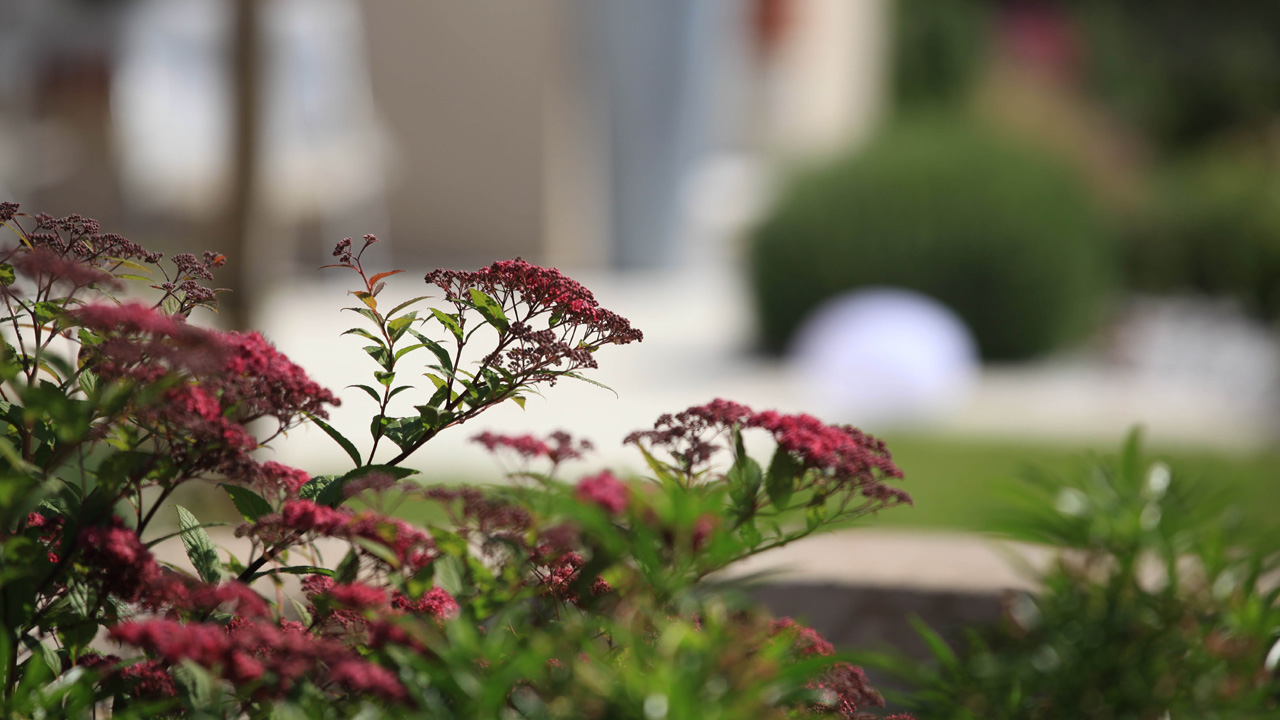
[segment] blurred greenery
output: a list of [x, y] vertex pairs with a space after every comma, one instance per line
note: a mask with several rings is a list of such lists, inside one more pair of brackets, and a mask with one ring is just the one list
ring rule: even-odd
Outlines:
[[[1115, 443], [1052, 443], [990, 438], [975, 439], [919, 434], [894, 434], [885, 440], [906, 477], [903, 487], [913, 495], [916, 507], [895, 509], [879, 514], [872, 522], [880, 526], [975, 531], [990, 530], [1005, 503], [1004, 495], [1021, 487], [1025, 478], [1032, 475], [1070, 476], [1088, 469], [1095, 459], [1115, 456]], [[1245, 502], [1244, 509], [1251, 523], [1274, 524], [1275, 509], [1280, 506], [1280, 449], [1237, 452], [1156, 445], [1148, 454], [1170, 466], [1176, 476], [1194, 482], [1204, 481]]]
[[[1059, 443], [993, 438], [964, 438], [922, 433], [899, 433], [886, 436], [886, 443], [906, 476], [901, 486], [915, 498], [915, 507], [896, 507], [859, 521], [857, 525], [936, 530], [989, 531], [1005, 501], [1002, 496], [1018, 488], [1029, 474], [1071, 475], [1089, 467], [1093, 459], [1115, 455], [1114, 443]], [[1275, 508], [1280, 507], [1280, 450], [1237, 452], [1156, 445], [1150, 456], [1169, 464], [1177, 476], [1211, 483], [1225, 494], [1249, 500], [1245, 508], [1251, 522], [1274, 525]], [[418, 524], [438, 524], [446, 521], [437, 503], [407, 502], [385, 509]], [[485, 478], [433, 477], [427, 474], [425, 482], [451, 484], [480, 484]], [[571, 480], [578, 477], [570, 466], [564, 475]]]
[[1235, 298], [1247, 310], [1263, 318], [1280, 319], [1280, 165], [1266, 147], [1228, 145], [1192, 155], [1165, 168], [1157, 175], [1146, 207], [1130, 225], [1127, 235], [1129, 285], [1145, 292], [1198, 292]]
[[943, 114], [897, 123], [863, 150], [798, 176], [753, 237], [751, 271], [765, 348], [779, 353], [808, 315], [824, 301], [856, 288], [887, 285], [918, 291], [951, 307], [968, 325], [986, 359], [1015, 359], [1036, 356], [1087, 336], [1096, 326], [1117, 279], [1118, 264], [1111, 229], [1079, 175], [1053, 155], [1008, 138], [979, 124]]
[[1280, 567], [1280, 537], [1273, 523], [1254, 524], [1237, 507], [1275, 507], [1239, 486], [1231, 487], [1213, 462], [1199, 478], [1180, 460], [1168, 465], [1143, 453], [1135, 431], [1117, 456], [1096, 460], [1069, 472], [1037, 472], [999, 501], [1004, 517], [994, 528], [1008, 537], [1067, 549], [1040, 577], [1041, 591], [1011, 598], [1001, 623], [968, 629], [963, 642], [953, 647], [926, 626], [916, 624], [934, 659], [926, 665], [896, 654], [861, 658], [896, 673], [912, 685], [908, 703], [924, 717], [957, 720], [1066, 720], [1076, 718], [1142, 720], [1177, 717], [1223, 720], [1276, 716], [1280, 679], [1276, 669], [1280, 615], [1280, 590], [1275, 589], [1275, 574]]

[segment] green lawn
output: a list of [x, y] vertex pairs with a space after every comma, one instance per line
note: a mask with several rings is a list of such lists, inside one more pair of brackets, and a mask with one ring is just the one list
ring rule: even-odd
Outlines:
[[[906, 477], [902, 484], [915, 498], [915, 507], [888, 509], [870, 522], [884, 526], [969, 530], [982, 530], [1000, 505], [1000, 496], [1030, 472], [1056, 474], [1087, 472], [1089, 458], [1111, 457], [1118, 453], [1122, 437], [1109, 446], [1035, 444], [1017, 441], [958, 439], [918, 435], [888, 436], [885, 440]], [[1240, 498], [1242, 508], [1260, 522], [1272, 522], [1280, 509], [1280, 451], [1244, 454], [1202, 450], [1147, 447], [1145, 454], [1151, 460], [1162, 460], [1170, 466], [1175, 481], [1206, 481]]]
[[[906, 477], [901, 484], [915, 498], [915, 506], [889, 509], [863, 522], [870, 525], [971, 531], [989, 529], [991, 519], [1001, 508], [1001, 494], [1017, 488], [1019, 480], [1031, 472], [1054, 475], [1088, 472], [1091, 459], [1117, 455], [1123, 438], [1118, 438], [1111, 446], [1095, 445], [1040, 444], [1009, 440], [943, 438], [929, 435], [889, 435], [885, 440]], [[1270, 523], [1280, 511], [1280, 451], [1248, 454], [1154, 447], [1146, 449], [1148, 459], [1165, 461], [1172, 468], [1174, 481], [1205, 481], [1239, 497], [1243, 508], [1262, 524]], [[397, 507], [397, 514], [412, 521], [440, 522], [439, 510], [426, 503], [414, 502]], [[451, 485], [460, 479], [448, 478]]]

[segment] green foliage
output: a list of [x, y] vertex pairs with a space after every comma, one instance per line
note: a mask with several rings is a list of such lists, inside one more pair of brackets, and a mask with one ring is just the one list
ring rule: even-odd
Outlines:
[[1280, 164], [1265, 146], [1244, 145], [1235, 147], [1220, 147], [1171, 165], [1157, 177], [1146, 211], [1134, 221], [1129, 234], [1128, 253], [1129, 285], [1145, 292], [1197, 292], [1232, 297], [1254, 314], [1273, 320], [1280, 318]]
[[1042, 577], [1039, 593], [1013, 598], [999, 627], [971, 630], [960, 650], [954, 651], [926, 628], [919, 628], [936, 655], [933, 666], [918, 666], [902, 660], [886, 662], [917, 685], [910, 702], [927, 718], [1027, 719], [1196, 717], [1229, 719], [1274, 716], [1280, 706], [1280, 591], [1275, 588], [1275, 572], [1280, 569], [1280, 539], [1275, 530], [1244, 526], [1229, 502], [1213, 484], [1193, 484], [1171, 475], [1166, 465], [1144, 461], [1135, 433], [1116, 460], [1071, 477], [1033, 477], [1019, 495], [1009, 497], [1009, 511], [1001, 527], [1008, 537], [1064, 548], [1056, 563]]
[[959, 104], [966, 100], [986, 60], [994, 18], [991, 3], [975, 0], [899, 0], [893, 4], [893, 92], [899, 106], [907, 110], [930, 109]]
[[1031, 357], [1080, 339], [1096, 326], [1116, 275], [1111, 234], [1079, 179], [1059, 163], [974, 125], [932, 120], [897, 125], [864, 150], [797, 178], [771, 215], [756, 231], [752, 246], [752, 276], [766, 349], [781, 352], [803, 319], [823, 301], [845, 291], [876, 285], [900, 286], [927, 294], [953, 308], [970, 326], [985, 357], [996, 359]]

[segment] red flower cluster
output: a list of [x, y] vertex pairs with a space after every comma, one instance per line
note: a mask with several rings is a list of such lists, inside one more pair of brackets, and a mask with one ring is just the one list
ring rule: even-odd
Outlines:
[[[219, 333], [192, 327], [178, 317], [165, 315], [139, 303], [86, 305], [69, 313], [73, 323], [92, 331], [97, 339], [88, 349], [92, 368], [105, 380], [127, 379], [144, 386], [167, 377], [182, 377], [185, 382], [167, 391], [162, 401], [131, 408], [137, 420], [157, 430], [156, 438], [165, 443], [165, 455], [188, 476], [208, 471], [238, 478], [280, 475], [273, 469], [260, 470], [248, 454], [261, 444], [244, 426], [258, 418], [274, 417], [278, 424], [276, 435], [297, 424], [306, 415], [327, 417], [326, 405], [338, 405], [337, 397], [310, 379], [307, 374], [257, 334]], [[293, 486], [299, 478], [292, 474], [278, 478]]]
[[[808, 688], [820, 691], [820, 698], [814, 705], [813, 710], [820, 712], [837, 712], [842, 716], [851, 720], [860, 720], [871, 717], [860, 713], [861, 709], [867, 707], [884, 707], [884, 698], [871, 687], [863, 670], [849, 663], [841, 662], [832, 665], [822, 677], [809, 683]], [[822, 637], [816, 630], [800, 625], [790, 618], [782, 618], [772, 623], [771, 636], [790, 636], [791, 650], [798, 658], [825, 657], [833, 655], [835, 651], [833, 645]]]
[[424, 615], [440, 619], [448, 619], [456, 617], [460, 613], [460, 608], [455, 598], [442, 588], [433, 587], [416, 600], [410, 598], [398, 592], [393, 594], [392, 604], [395, 608], [419, 615]]
[[351, 540], [361, 538], [387, 547], [405, 567], [411, 571], [424, 567], [434, 560], [434, 543], [427, 533], [402, 520], [381, 515], [372, 511], [365, 511], [357, 514], [317, 504], [309, 500], [292, 500], [286, 503], [279, 514], [264, 515], [252, 526], [251, 531], [270, 540], [276, 540], [290, 534], [326, 536]]
[[189, 660], [234, 683], [261, 682], [263, 691], [277, 695], [285, 693], [299, 679], [327, 665], [327, 680], [355, 692], [368, 692], [385, 700], [402, 703], [407, 697], [404, 689], [389, 671], [362, 659], [336, 641], [312, 635], [296, 623], [283, 623], [279, 626], [266, 623], [249, 622], [238, 616], [228, 626], [200, 623], [184, 623], [163, 619], [124, 623], [113, 628], [109, 634], [115, 640], [141, 648], [157, 656], [159, 661], [169, 665]]
[[526, 459], [547, 458], [557, 465], [562, 462], [572, 459], [578, 459], [593, 448], [589, 440], [574, 441], [570, 435], [563, 431], [553, 432], [545, 441], [530, 435], [513, 436], [501, 435], [486, 431], [472, 438], [492, 453], [499, 449], [510, 449]]
[[85, 528], [79, 534], [78, 541], [84, 563], [89, 567], [92, 579], [100, 584], [104, 590], [126, 601], [138, 601], [161, 579], [162, 571], [154, 557], [132, 529], [125, 528], [119, 518], [113, 518], [110, 525]]
[[626, 485], [607, 470], [596, 475], [584, 478], [576, 485], [575, 494], [580, 501], [597, 505], [613, 515], [621, 515], [626, 509], [629, 503], [630, 492]]
[[508, 324], [496, 349], [486, 357], [485, 362], [517, 376], [521, 383], [555, 380], [558, 374], [597, 366], [591, 352], [606, 344], [625, 344], [640, 341], [644, 336], [624, 318], [600, 306], [590, 291], [556, 269], [543, 268], [518, 259], [498, 262], [475, 272], [438, 269], [428, 274], [424, 280], [444, 290], [446, 299], [462, 314], [473, 305], [469, 291], [474, 288], [493, 298], [507, 316]]
[[101, 674], [103, 682], [117, 694], [123, 693], [144, 698], [168, 698], [177, 695], [177, 686], [173, 677], [163, 662], [152, 660], [148, 660], [124, 667], [119, 667], [122, 659], [115, 655], [102, 655], [93, 651], [88, 651], [80, 657], [76, 664], [87, 669]]
[[903, 477], [883, 442], [851, 426], [828, 425], [808, 414], [788, 415], [772, 411], [757, 412], [744, 405], [720, 399], [704, 405], [692, 407], [675, 415], [663, 415], [657, 421], [653, 430], [632, 432], [624, 441], [628, 443], [645, 443], [666, 449], [689, 474], [710, 459], [721, 447], [714, 439], [732, 429], [760, 428], [769, 432], [781, 450], [791, 455], [807, 478], [807, 487], [820, 487], [824, 491], [857, 491], [867, 498], [885, 505], [911, 502], [910, 494], [883, 484], [880, 479]]
[[[568, 552], [554, 559], [542, 561], [546, 570], [538, 574], [539, 584], [543, 585], [547, 594], [563, 602], [581, 605], [582, 601], [576, 589], [582, 569], [586, 563], [585, 558], [577, 552]], [[613, 591], [611, 585], [601, 577], [597, 576], [590, 586], [591, 596], [599, 596]]]

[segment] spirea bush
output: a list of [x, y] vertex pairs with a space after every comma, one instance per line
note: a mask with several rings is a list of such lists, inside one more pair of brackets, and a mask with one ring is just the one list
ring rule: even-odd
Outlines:
[[[217, 291], [208, 286], [221, 255], [160, 257], [79, 217], [20, 216], [14, 204], [3, 204], [0, 219], [14, 237], [0, 256], [4, 349], [0, 362], [0, 702], [8, 715], [27, 717], [169, 717], [676, 718], [861, 717], [884, 703], [862, 673], [813, 630], [766, 614], [707, 576], [749, 556], [909, 500], [886, 447], [855, 429], [718, 400], [662, 418], [627, 438], [649, 469], [643, 478], [603, 472], [578, 478], [565, 468], [591, 447], [561, 432], [545, 437], [478, 434], [478, 444], [519, 461], [507, 484], [481, 487], [424, 486], [406, 464], [424, 444], [496, 406], [568, 379], [586, 379], [602, 347], [638, 342], [642, 334], [561, 273], [512, 259], [474, 272], [437, 270], [425, 277], [431, 293], [390, 307], [379, 296], [398, 271], [377, 272], [362, 265], [362, 253], [376, 238], [338, 244], [333, 267], [354, 279], [358, 336], [372, 362], [372, 380], [353, 389], [376, 406], [367, 442], [346, 438], [325, 421], [339, 400], [259, 335], [197, 328], [187, 317], [214, 306]], [[284, 432], [313, 422], [345, 449], [354, 467], [340, 475], [318, 475], [261, 459], [257, 452]], [[189, 483], [216, 483], [243, 517], [235, 532], [250, 548], [239, 557], [215, 546], [202, 519], [170, 499]], [[442, 522], [421, 528], [378, 510], [409, 499], [435, 504]], [[744, 452], [743, 434], [769, 435], [777, 448], [763, 464]], [[163, 544], [183, 545], [194, 573], [156, 560]], [[153, 289], [148, 302], [116, 298], [128, 281]], [[398, 417], [391, 401], [404, 394], [416, 412]], [[177, 533], [161, 534], [160, 520], [177, 519]]]

